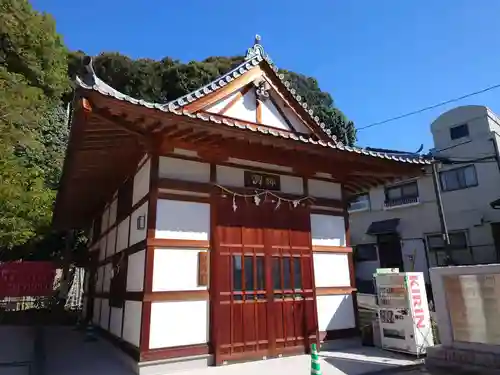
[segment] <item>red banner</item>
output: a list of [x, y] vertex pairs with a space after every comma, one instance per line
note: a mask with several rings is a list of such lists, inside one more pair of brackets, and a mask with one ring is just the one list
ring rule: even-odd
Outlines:
[[9, 297], [40, 296], [48, 296], [53, 294], [53, 286], [55, 275], [55, 268], [53, 262], [22, 261], [24, 262], [16, 262], [0, 264], [0, 298]]

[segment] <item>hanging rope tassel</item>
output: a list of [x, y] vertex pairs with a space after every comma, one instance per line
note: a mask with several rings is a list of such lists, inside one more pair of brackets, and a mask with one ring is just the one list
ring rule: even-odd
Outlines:
[[319, 358], [316, 346], [317, 345], [313, 343], [312, 345], [311, 343], [311, 375], [320, 375], [322, 374], [320, 366]]

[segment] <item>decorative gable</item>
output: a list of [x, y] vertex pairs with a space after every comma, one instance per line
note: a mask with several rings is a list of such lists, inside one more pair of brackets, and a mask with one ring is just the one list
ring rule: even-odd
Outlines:
[[319, 119], [291, 86], [290, 82], [284, 80], [284, 76], [278, 72], [278, 68], [273, 64], [260, 43], [260, 37], [256, 36], [255, 45], [248, 49], [245, 59], [239, 66], [205, 86], [167, 104], [169, 110], [177, 110], [181, 109], [193, 113], [207, 113], [286, 131], [300, 135], [308, 135], [324, 141], [333, 141], [338, 144], [336, 138]]
[[304, 123], [291, 109], [287, 103], [272, 89], [266, 78], [260, 76], [251, 83], [229, 94], [215, 103], [208, 105], [203, 111], [240, 120], [259, 124], [299, 134], [310, 134], [311, 130]]

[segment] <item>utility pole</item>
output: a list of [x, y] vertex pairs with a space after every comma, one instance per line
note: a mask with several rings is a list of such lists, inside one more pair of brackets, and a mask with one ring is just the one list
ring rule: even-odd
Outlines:
[[443, 208], [440, 185], [438, 179], [437, 162], [433, 162], [431, 166], [432, 166], [432, 175], [434, 188], [438, 209], [439, 221], [440, 219], [441, 232], [444, 244], [444, 248], [447, 259], [447, 265], [452, 265], [453, 260], [452, 259], [451, 253], [449, 236], [445, 217]]

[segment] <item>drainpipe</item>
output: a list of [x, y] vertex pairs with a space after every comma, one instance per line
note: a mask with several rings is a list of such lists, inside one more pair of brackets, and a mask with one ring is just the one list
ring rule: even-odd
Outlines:
[[437, 205], [438, 207], [438, 212], [440, 223], [442, 236], [444, 241], [444, 247], [447, 259], [447, 264], [451, 266], [453, 262], [451, 254], [450, 244], [448, 231], [442, 201], [440, 185], [438, 181], [437, 163], [433, 161], [432, 166], [432, 176]]
[[496, 139], [496, 135], [499, 135], [495, 132], [493, 132], [493, 138], [489, 139], [492, 141], [494, 150], [495, 152], [495, 158], [499, 172], [500, 170], [500, 154], [498, 146]]

